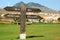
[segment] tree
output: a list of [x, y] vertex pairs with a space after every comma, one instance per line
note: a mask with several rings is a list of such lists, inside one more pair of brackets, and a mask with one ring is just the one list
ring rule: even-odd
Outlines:
[[18, 19], [20, 18], [15, 18], [14, 16], [13, 20], [15, 21], [13, 22], [18, 24], [20, 20]]
[[60, 16], [58, 19], [59, 23], [60, 21]]

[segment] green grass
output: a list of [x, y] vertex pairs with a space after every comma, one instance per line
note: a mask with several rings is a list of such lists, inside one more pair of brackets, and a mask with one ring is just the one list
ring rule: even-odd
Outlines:
[[[26, 27], [27, 39], [25, 40], [60, 40], [60, 24], [51, 24], [53, 23], [49, 24], [45, 24], [39, 23], [33, 23], [35, 24], [27, 25]], [[18, 39], [20, 32], [20, 30], [19, 32], [20, 28], [20, 25], [12, 24], [0, 24], [0, 40], [20, 40]]]

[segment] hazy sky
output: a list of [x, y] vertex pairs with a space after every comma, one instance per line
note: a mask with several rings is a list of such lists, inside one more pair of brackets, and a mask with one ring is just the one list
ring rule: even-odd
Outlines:
[[9, 5], [10, 6], [12, 6], [17, 3], [22, 1], [26, 3], [31, 2], [33, 2], [38, 3], [47, 7], [50, 8], [57, 10], [60, 10], [60, 0], [0, 0], [0, 8], [3, 8]]

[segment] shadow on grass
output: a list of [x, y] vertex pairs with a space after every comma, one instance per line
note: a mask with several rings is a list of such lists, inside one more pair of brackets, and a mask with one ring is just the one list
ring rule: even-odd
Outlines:
[[[28, 36], [25, 38], [34, 38], [41, 37], [45, 37], [42, 35], [38, 36]], [[20, 39], [18, 36], [16, 39]]]
[[28, 36], [25, 38], [34, 38], [41, 37], [45, 37], [42, 35], [40, 36]]

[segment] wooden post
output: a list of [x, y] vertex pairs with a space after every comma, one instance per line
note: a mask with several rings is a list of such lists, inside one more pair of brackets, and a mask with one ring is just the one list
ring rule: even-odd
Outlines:
[[26, 38], [26, 5], [25, 4], [21, 4], [21, 15], [20, 20], [21, 18], [20, 22], [21, 26], [20, 27], [20, 40], [25, 40]]

